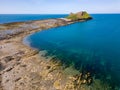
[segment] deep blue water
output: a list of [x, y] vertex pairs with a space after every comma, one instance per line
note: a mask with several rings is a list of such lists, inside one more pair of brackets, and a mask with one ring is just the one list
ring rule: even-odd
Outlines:
[[109, 83], [114, 86], [115, 85], [120, 85], [120, 14], [94, 14], [92, 15], [93, 19], [85, 22], [81, 22], [65, 26], [54, 28], [35, 33], [26, 38], [29, 43], [30, 41], [30, 46], [39, 50], [46, 50], [48, 51], [47, 55], [55, 55], [57, 59], [60, 59], [62, 63], [66, 65], [67, 66], [74, 65], [76, 69], [85, 72], [91, 72], [94, 77], [103, 80], [103, 82]]
[[34, 20], [40, 20], [54, 18], [59, 18], [67, 16], [68, 15], [60, 14], [0, 14], [0, 24], [7, 23], [16, 22], [20, 22]]

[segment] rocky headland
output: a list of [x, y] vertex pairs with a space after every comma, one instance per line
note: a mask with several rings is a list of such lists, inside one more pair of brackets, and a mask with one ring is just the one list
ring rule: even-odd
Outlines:
[[[83, 73], [76, 71], [73, 67], [69, 67], [63, 68], [59, 60], [54, 60], [54, 57], [44, 57], [45, 53], [44, 51], [39, 51], [32, 49], [29, 47], [23, 44], [23, 38], [30, 34], [43, 30], [46, 30], [50, 28], [66, 25], [73, 23], [74, 23], [74, 21], [67, 18], [68, 19], [64, 18], [60, 19], [55, 19], [41, 20], [35, 21], [21, 22], [2, 24], [0, 24], [0, 90], [101, 90], [98, 88], [101, 88], [100, 81], [98, 80], [93, 80], [95, 79], [91, 76], [90, 72]], [[88, 20], [88, 18], [84, 18], [84, 20]], [[83, 21], [83, 19], [80, 20]]]

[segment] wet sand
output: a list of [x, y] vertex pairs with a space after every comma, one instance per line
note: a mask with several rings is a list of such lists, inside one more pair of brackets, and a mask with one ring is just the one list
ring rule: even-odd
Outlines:
[[[75, 70], [71, 67], [63, 68], [63, 67], [59, 61], [53, 60], [53, 58], [51, 57], [44, 57], [44, 52], [39, 52], [36, 50], [32, 49], [29, 47], [23, 44], [23, 38], [30, 34], [43, 30], [50, 28], [66, 25], [73, 23], [74, 22], [68, 22], [64, 20], [60, 19], [51, 19], [47, 20], [33, 21], [25, 22], [13, 23], [5, 24], [1, 24], [0, 27], [0, 90], [98, 90], [99, 87], [100, 89], [99, 80], [95, 82], [97, 84], [93, 85], [87, 85], [88, 83], [86, 80], [87, 77], [89, 77], [90, 73], [85, 74], [88, 76], [85, 76], [81, 73]], [[72, 75], [68, 73], [70, 73], [75, 73]], [[92, 88], [94, 87], [95, 89]]]

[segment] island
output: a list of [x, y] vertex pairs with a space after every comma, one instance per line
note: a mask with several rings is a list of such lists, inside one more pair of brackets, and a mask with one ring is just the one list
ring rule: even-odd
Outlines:
[[75, 21], [88, 20], [92, 19], [93, 18], [89, 15], [91, 14], [89, 14], [85, 11], [80, 11], [82, 12], [74, 13], [69, 13], [71, 14], [67, 17], [65, 17], [71, 21]]

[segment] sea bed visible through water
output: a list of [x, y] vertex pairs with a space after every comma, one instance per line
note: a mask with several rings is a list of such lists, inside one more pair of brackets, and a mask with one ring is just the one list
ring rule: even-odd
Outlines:
[[47, 51], [46, 56], [55, 56], [55, 59], [60, 60], [65, 67], [73, 66], [75, 69], [83, 73], [90, 72], [92, 76], [96, 79], [100, 79], [102, 82], [106, 84], [106, 83], [110, 85], [113, 90], [115, 89], [115, 86], [120, 86], [120, 38], [120, 26], [119, 28], [120, 15], [118, 14], [92, 14], [93, 20], [88, 21], [84, 22], [80, 22], [73, 24], [65, 26], [54, 28], [53, 28], [35, 33], [29, 36], [28, 36], [24, 39], [25, 43], [27, 43], [33, 48], [35, 48], [41, 51], [44, 50], [46, 50]]

